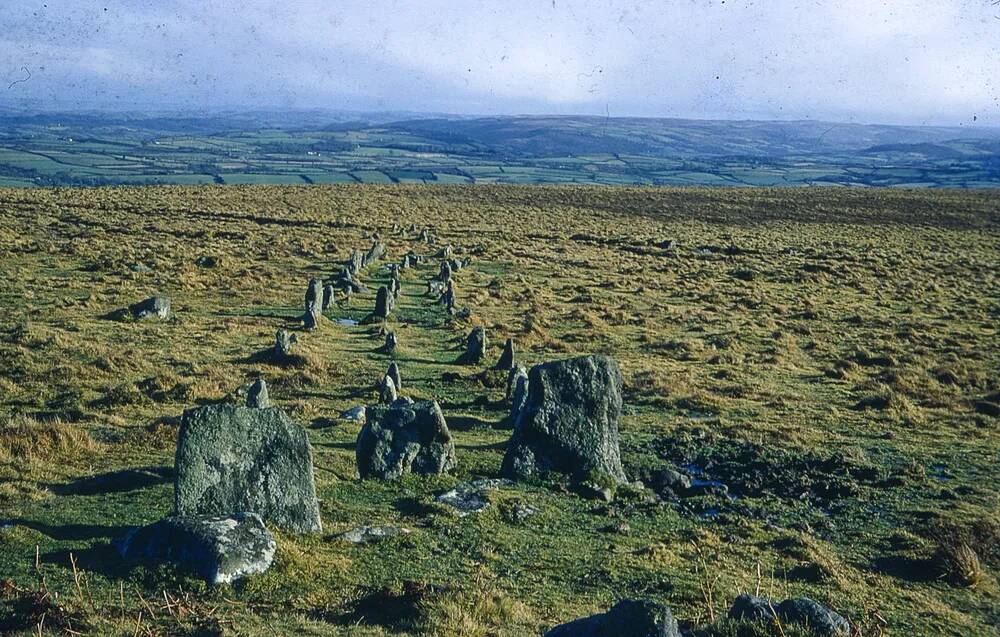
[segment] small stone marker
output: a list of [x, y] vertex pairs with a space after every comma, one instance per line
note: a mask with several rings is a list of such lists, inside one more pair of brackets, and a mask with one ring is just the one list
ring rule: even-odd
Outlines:
[[394, 332], [387, 333], [385, 338], [385, 342], [382, 348], [382, 352], [389, 354], [395, 354], [397, 350], [398, 346], [398, 338]]
[[317, 278], [311, 278], [308, 284], [304, 299], [304, 305], [306, 312], [310, 311], [311, 306], [321, 304], [323, 295], [323, 285], [321, 279]]
[[373, 405], [366, 410], [366, 422], [359, 434], [356, 446], [356, 456], [359, 474], [362, 478], [395, 479], [406, 473], [439, 474], [449, 471], [456, 466], [454, 442], [443, 415], [436, 401], [423, 401], [411, 404]]
[[472, 329], [467, 338], [465, 351], [459, 358], [458, 362], [462, 364], [471, 365], [480, 363], [484, 359], [487, 343], [485, 328], [481, 326], [477, 326]]
[[389, 405], [393, 404], [398, 399], [397, 388], [391, 376], [385, 375], [382, 380], [379, 387], [380, 397], [380, 402]]
[[451, 279], [452, 273], [452, 269], [451, 264], [447, 261], [442, 261], [440, 267], [438, 276], [438, 280], [442, 282], [447, 283]]
[[512, 338], [507, 338], [504, 348], [498, 361], [495, 366], [495, 369], [500, 370], [510, 370], [514, 369], [514, 344]]
[[396, 361], [392, 361], [389, 365], [386, 375], [393, 379], [394, 384], [397, 390], [402, 390], [401, 377], [399, 367]]
[[373, 315], [376, 319], [385, 320], [389, 315], [391, 311], [391, 296], [387, 286], [380, 286], [377, 292], [375, 308]]
[[297, 340], [296, 336], [283, 329], [277, 329], [273, 354], [273, 359], [279, 362], [286, 360], [291, 356], [292, 346]]
[[252, 408], [263, 409], [271, 406], [266, 383], [263, 378], [259, 378], [248, 388], [246, 399], [246, 406]]
[[334, 293], [335, 289], [332, 284], [327, 284], [323, 286], [323, 292], [321, 308], [324, 311], [328, 309], [332, 304], [334, 297]]

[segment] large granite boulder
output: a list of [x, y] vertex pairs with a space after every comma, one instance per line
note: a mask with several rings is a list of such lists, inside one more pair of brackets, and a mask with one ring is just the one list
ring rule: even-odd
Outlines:
[[430, 474], [442, 474], [456, 467], [454, 442], [443, 415], [436, 401], [422, 401], [411, 404], [398, 402], [391, 405], [372, 405], [366, 409], [366, 421], [357, 438], [356, 453], [359, 474], [362, 478], [395, 479], [407, 473]]
[[133, 529], [114, 543], [123, 559], [132, 562], [171, 563], [181, 570], [202, 578], [211, 584], [229, 583], [252, 574], [262, 573], [270, 567], [276, 548], [276, 541], [257, 513], [237, 513], [226, 516], [172, 516], [146, 526]]
[[502, 474], [513, 479], [525, 479], [539, 473], [552, 471], [580, 478], [597, 471], [617, 481], [626, 481], [620, 458], [618, 423], [622, 405], [622, 377], [616, 362], [608, 356], [593, 355], [536, 365], [529, 371], [527, 397], [517, 414], [511, 439], [503, 463]]
[[175, 507], [177, 515], [227, 515], [233, 512], [245, 511], [258, 513], [265, 520], [293, 531], [305, 533], [321, 531], [321, 523], [314, 482], [312, 452], [305, 429], [290, 420], [279, 408], [251, 408], [228, 404], [217, 404], [184, 411], [178, 438], [175, 462]]
[[667, 606], [648, 600], [626, 600], [620, 601], [607, 612], [580, 619], [554, 627], [546, 633], [544, 637], [680, 637], [678, 625]]

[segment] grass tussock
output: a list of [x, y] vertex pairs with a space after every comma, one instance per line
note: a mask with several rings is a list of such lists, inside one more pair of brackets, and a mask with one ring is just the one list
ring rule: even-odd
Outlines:
[[0, 460], [13, 462], [38, 461], [54, 462], [61, 458], [97, 450], [99, 446], [84, 429], [77, 425], [56, 420], [39, 421], [25, 415], [16, 415], [0, 418]]

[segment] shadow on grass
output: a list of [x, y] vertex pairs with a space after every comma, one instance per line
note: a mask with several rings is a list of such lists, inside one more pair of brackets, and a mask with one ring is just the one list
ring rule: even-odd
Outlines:
[[922, 558], [916, 558], [896, 555], [876, 558], [872, 563], [872, 568], [876, 571], [899, 579], [911, 582], [928, 582], [937, 579], [937, 574], [930, 559]]
[[44, 486], [57, 495], [92, 495], [124, 492], [142, 489], [171, 481], [174, 475], [173, 468], [166, 466], [132, 468], [78, 478], [64, 484], [48, 484]]
[[101, 538], [117, 538], [133, 527], [128, 526], [114, 525], [84, 524], [70, 524], [56, 525], [22, 519], [12, 519], [9, 523], [34, 530], [56, 541], [78, 541], [93, 540]]

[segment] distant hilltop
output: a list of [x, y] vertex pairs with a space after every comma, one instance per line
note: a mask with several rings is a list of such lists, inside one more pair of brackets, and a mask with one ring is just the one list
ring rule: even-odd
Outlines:
[[879, 125], [809, 121], [754, 121], [552, 116], [455, 117], [443, 115], [306, 111], [197, 114], [183, 113], [37, 113], [0, 111], [0, 186], [37, 186], [143, 184], [506, 183], [640, 185], [785, 186], [820, 185], [977, 188], [1000, 187], [1000, 128]]

